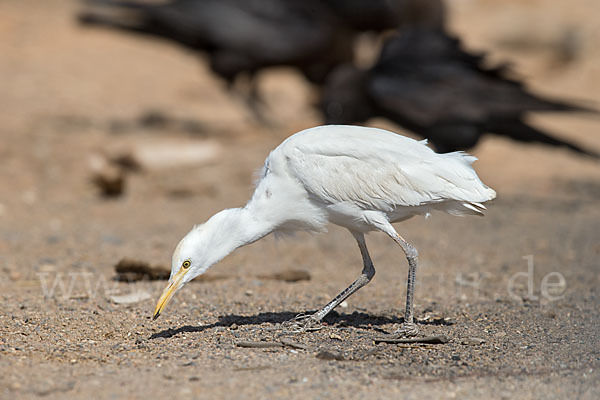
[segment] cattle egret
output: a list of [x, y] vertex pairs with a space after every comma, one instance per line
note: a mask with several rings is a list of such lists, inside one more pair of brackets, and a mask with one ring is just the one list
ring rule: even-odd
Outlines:
[[156, 319], [177, 290], [239, 247], [252, 243], [273, 232], [282, 233], [300, 230], [323, 233], [328, 222], [347, 228], [357, 241], [363, 259], [363, 268], [359, 278], [321, 309], [312, 315], [301, 315], [286, 325], [295, 332], [320, 329], [320, 322], [329, 312], [372, 279], [375, 272], [363, 235], [371, 231], [382, 231], [396, 242], [405, 253], [409, 266], [405, 318], [397, 333], [408, 336], [419, 333], [413, 317], [413, 299], [417, 262], [417, 250], [396, 232], [391, 223], [405, 220], [415, 215], [427, 215], [435, 209], [456, 215], [481, 215], [485, 208], [482, 203], [495, 198], [495, 191], [482, 183], [471, 165], [476, 158], [461, 152], [438, 154], [428, 147], [425, 141], [417, 141], [385, 130], [354, 126], [330, 125], [305, 130], [291, 136], [270, 153], [265, 162], [253, 196], [244, 207], [223, 210], [210, 218], [206, 223], [194, 227], [178, 244], [173, 255], [170, 279], [157, 304], [154, 315]]

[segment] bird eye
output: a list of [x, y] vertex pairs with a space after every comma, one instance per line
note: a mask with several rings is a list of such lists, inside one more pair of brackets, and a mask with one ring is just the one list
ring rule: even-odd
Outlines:
[[191, 266], [191, 262], [188, 260], [187, 260], [182, 263], [182, 268], [186, 269], [190, 267]]

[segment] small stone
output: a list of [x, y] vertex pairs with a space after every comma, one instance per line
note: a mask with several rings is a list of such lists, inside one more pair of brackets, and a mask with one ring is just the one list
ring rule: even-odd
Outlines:
[[43, 264], [39, 266], [39, 272], [55, 272], [57, 268], [56, 265], [49, 263], [43, 263]]
[[307, 281], [311, 279], [311, 276], [309, 272], [304, 270], [295, 270], [285, 270], [277, 273], [265, 275], [259, 275], [258, 278], [263, 279], [270, 279], [288, 282], [292, 282]]
[[13, 281], [16, 281], [21, 279], [21, 274], [19, 272], [15, 271], [11, 271], [9, 274], [9, 278]]
[[128, 304], [135, 303], [151, 298], [151, 294], [145, 291], [140, 290], [138, 291], [132, 292], [128, 294], [120, 295], [113, 295], [109, 297], [111, 301], [116, 304]]
[[486, 342], [485, 339], [476, 337], [468, 337], [470, 338], [466, 338], [461, 341], [461, 344], [466, 345], [472, 345], [470, 346], [480, 345]]
[[151, 266], [148, 262], [141, 260], [126, 258], [122, 258], [115, 266], [115, 270], [117, 274], [117, 280], [130, 282], [149, 279], [150, 280], [165, 280], [169, 278], [170, 274], [170, 269], [161, 265]]
[[192, 393], [192, 392], [191, 388], [185, 387], [181, 388], [180, 387], [179, 394], [182, 395], [188, 395]]
[[345, 360], [344, 355], [336, 351], [332, 351], [324, 350], [317, 353], [316, 358], [324, 360], [330, 360], [343, 361]]
[[210, 140], [199, 141], [197, 140], [187, 140], [183, 141], [176, 139], [164, 140], [143, 141], [132, 148], [130, 157], [133, 159], [137, 166], [147, 170], [156, 170], [199, 165], [204, 165], [213, 161], [219, 157], [223, 150], [222, 146], [218, 142]]
[[125, 189], [125, 175], [121, 169], [111, 165], [106, 165], [105, 167], [95, 172], [92, 176], [92, 181], [99, 190], [101, 195], [105, 197], [116, 197], [121, 195]]
[[28, 191], [23, 192], [21, 198], [23, 202], [27, 205], [33, 205], [37, 200], [37, 195], [35, 191], [31, 190], [26, 190]]

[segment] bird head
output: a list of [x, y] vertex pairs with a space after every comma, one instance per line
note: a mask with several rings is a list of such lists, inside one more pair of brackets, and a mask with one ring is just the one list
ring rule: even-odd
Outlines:
[[195, 227], [189, 232], [184, 237], [178, 244], [173, 254], [170, 278], [168, 283], [157, 303], [154, 314], [153, 319], [158, 318], [167, 304], [176, 292], [185, 284], [205, 272], [212, 266], [238, 247], [251, 242], [262, 236], [254, 236], [252, 230], [248, 228], [252, 223], [244, 219], [244, 212], [239, 209], [226, 209], [216, 214], [203, 224]]
[[195, 226], [177, 245], [173, 254], [172, 259], [171, 272], [168, 284], [159, 299], [155, 309], [153, 319], [158, 318], [162, 311], [173, 296], [183, 285], [204, 272], [207, 268], [199, 251], [200, 247], [199, 244], [202, 240], [201, 235], [201, 230]]

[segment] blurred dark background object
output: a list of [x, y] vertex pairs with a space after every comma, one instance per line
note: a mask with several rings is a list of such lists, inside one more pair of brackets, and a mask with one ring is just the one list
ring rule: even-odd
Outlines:
[[[442, 0], [322, 0], [176, 0], [166, 3], [108, 0], [86, 0], [86, 10], [79, 14], [79, 21], [86, 26], [95, 26], [163, 38], [208, 56], [211, 70], [225, 81], [229, 88], [236, 87], [242, 91], [249, 107], [261, 122], [269, 122], [260, 107], [261, 99], [256, 84], [255, 75], [262, 69], [275, 66], [285, 66], [297, 68], [312, 84], [322, 85], [332, 70], [339, 65], [354, 62], [355, 37], [362, 32], [384, 32], [402, 26], [410, 26], [414, 21], [433, 30], [443, 29], [445, 18], [445, 9]], [[247, 88], [241, 88], [246, 80], [249, 84]]]
[[447, 16], [446, 8], [442, 0], [325, 0], [324, 2], [331, 8], [337, 17], [343, 20], [346, 25], [356, 31], [362, 32], [369, 31], [382, 32], [395, 29], [401, 26], [411, 26], [416, 22], [420, 26], [435, 30], [444, 29]]
[[158, 4], [138, 2], [106, 0], [87, 0], [87, 4], [96, 8], [85, 11], [79, 15], [79, 21], [86, 25], [92, 25], [165, 38], [194, 51], [200, 51], [208, 56], [212, 71], [225, 80], [230, 89], [243, 74], [249, 79], [250, 86], [245, 96], [249, 106], [260, 117], [258, 105], [260, 99], [253, 79], [255, 74], [263, 68], [275, 66], [292, 66], [298, 68], [310, 82], [322, 84], [329, 72], [340, 63], [352, 61], [352, 33], [322, 2], [314, 0], [295, 1], [291, 0], [179, 0]]
[[553, 146], [565, 147], [577, 153], [598, 158], [597, 153], [551, 135], [526, 123], [526, 114], [533, 111], [556, 112], [595, 112], [588, 108], [567, 102], [540, 97], [528, 91], [524, 84], [510, 77], [509, 67], [505, 64], [494, 67], [485, 67], [485, 55], [470, 53], [462, 49], [461, 42], [443, 31], [416, 26], [401, 29], [386, 41], [376, 64], [370, 69], [362, 70], [350, 64], [339, 67], [330, 77], [323, 91], [321, 107], [328, 123], [337, 124], [360, 123], [377, 116], [385, 117], [429, 140], [441, 152], [470, 149], [475, 146], [483, 135], [490, 133], [505, 136], [520, 142], [535, 142]]
[[[492, 133], [523, 142], [535, 142], [569, 149], [579, 154], [598, 158], [598, 153], [552, 135], [529, 124], [526, 119], [529, 112], [590, 112], [594, 110], [573, 103], [541, 97], [530, 92], [523, 83], [512, 77], [507, 63], [489, 67], [484, 53], [471, 53], [463, 49], [461, 40], [447, 33], [447, 11], [442, 0], [304, 0], [176, 0], [165, 3], [156, 3], [110, 0], [86, 0], [88, 8], [79, 15], [79, 21], [85, 24], [164, 38], [207, 56], [212, 71], [227, 82], [229, 88], [240, 87], [240, 80], [249, 82], [244, 98], [258, 120], [266, 124], [273, 122], [266, 115], [254, 76], [262, 70], [276, 65], [296, 68], [311, 82], [320, 88], [319, 105], [327, 123], [344, 124], [363, 123], [374, 117], [384, 117], [431, 141], [438, 151], [466, 150], [476, 146], [483, 134]], [[358, 67], [356, 51], [357, 39], [366, 32], [374, 34], [366, 46], [375, 48], [386, 38], [385, 43], [368, 68]]]

